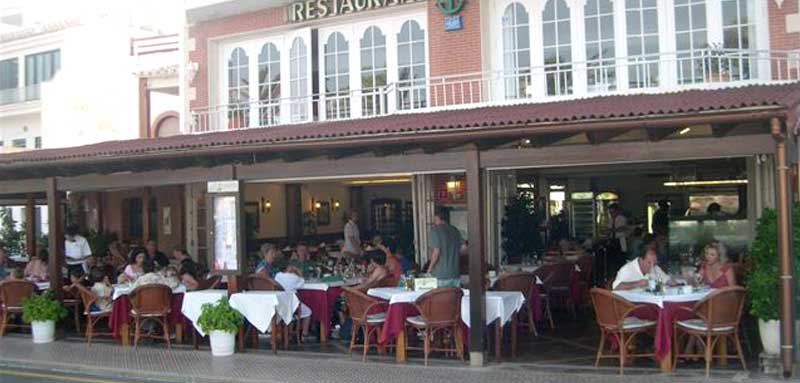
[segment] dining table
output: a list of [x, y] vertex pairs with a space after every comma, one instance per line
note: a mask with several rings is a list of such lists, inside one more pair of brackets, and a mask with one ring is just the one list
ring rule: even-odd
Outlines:
[[208, 290], [201, 290], [188, 292], [184, 294], [181, 308], [181, 312], [188, 322], [192, 324], [196, 332], [204, 337], [206, 334], [198, 324], [198, 320], [202, 312], [202, 306], [205, 304], [215, 304], [222, 298], [228, 298], [228, 291], [221, 289], [210, 289]]
[[[385, 321], [378, 341], [379, 345], [384, 346], [394, 341], [396, 361], [402, 363], [407, 361], [406, 318], [420, 314], [413, 303], [428, 290], [422, 290], [410, 291], [400, 287], [387, 287], [385, 288], [372, 288], [367, 291], [367, 295], [389, 302]], [[525, 301], [524, 296], [521, 292], [508, 292], [486, 291], [486, 326], [495, 325], [495, 353], [497, 362], [501, 359], [502, 327], [511, 322], [511, 338], [512, 358], [516, 352], [516, 314], [522, 307]], [[461, 303], [461, 312], [462, 326], [461, 331], [465, 331], [470, 325], [470, 303], [468, 290], [463, 290], [464, 294]]]
[[[672, 370], [672, 346], [673, 325], [674, 321], [688, 320], [695, 318], [690, 310], [685, 310], [684, 308], [692, 309], [696, 303], [704, 298], [715, 290], [706, 287], [698, 288], [692, 288], [690, 292], [681, 287], [665, 287], [663, 292], [657, 293], [647, 291], [643, 289], [637, 289], [621, 291], [616, 289], [613, 293], [633, 303], [646, 305], [643, 309], [637, 310], [632, 314], [641, 319], [656, 321], [656, 331], [654, 337], [654, 357], [663, 371], [667, 372]], [[720, 352], [726, 352], [726, 347], [720, 342]]]
[[330, 335], [331, 316], [333, 312], [336, 300], [340, 296], [342, 287], [349, 286], [354, 286], [361, 283], [362, 278], [338, 279], [323, 279], [312, 279], [308, 280], [298, 289], [296, 293], [301, 302], [311, 309], [311, 321], [319, 324], [319, 340], [322, 345], [326, 344], [329, 333]]
[[[277, 353], [277, 342], [276, 329], [279, 322], [289, 324], [293, 321], [295, 311], [299, 308], [300, 300], [294, 292], [286, 291], [247, 291], [233, 294], [229, 297], [229, 303], [232, 308], [240, 312], [249, 323], [256, 329], [262, 333], [272, 333], [270, 338], [272, 351]], [[243, 349], [243, 331], [239, 331], [239, 337], [240, 349]]]
[[[131, 284], [117, 284], [113, 286], [112, 299], [112, 310], [109, 319], [109, 323], [114, 337], [120, 339], [124, 347], [130, 345], [130, 321], [131, 303], [129, 295], [133, 289]], [[176, 338], [176, 343], [180, 344], [182, 341], [183, 328], [185, 319], [181, 311], [184, 295], [187, 291], [184, 285], [180, 284], [172, 289], [171, 303], [171, 309], [168, 319], [168, 324], [174, 327]]]

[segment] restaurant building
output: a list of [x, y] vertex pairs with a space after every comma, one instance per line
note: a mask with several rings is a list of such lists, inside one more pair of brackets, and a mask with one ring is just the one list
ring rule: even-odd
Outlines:
[[[468, 238], [471, 281], [482, 280], [481, 260], [494, 265], [521, 261], [503, 250], [503, 222], [508, 198], [526, 190], [543, 202], [547, 218], [564, 213], [570, 238], [587, 241], [602, 235], [608, 202], [615, 201], [647, 231], [658, 201], [671, 203], [670, 245], [682, 253], [698, 247], [698, 232], [729, 243], [732, 255], [743, 256], [763, 207], [777, 208], [783, 229], [788, 229], [789, 204], [797, 200], [797, 133], [800, 102], [800, 33], [797, 22], [800, 6], [796, 1], [750, 0], [533, 0], [501, 1], [325, 0], [260, 2], [243, 0], [189, 3], [182, 52], [183, 135], [123, 141], [0, 156], [0, 194], [48, 201], [49, 206], [71, 205], [83, 226], [113, 232], [128, 240], [158, 239], [161, 249], [184, 244], [195, 257], [206, 259], [214, 214], [209, 214], [209, 181], [237, 181], [247, 241], [241, 252], [252, 253], [262, 241], [291, 245], [301, 240], [330, 244], [341, 238], [345, 211], [358, 210], [365, 233], [403, 238], [420, 265], [427, 260], [427, 231], [436, 207], [449, 206], [451, 222]], [[782, 282], [785, 322], [791, 324], [791, 271]], [[51, 251], [57, 253], [56, 241], [63, 209], [50, 209]], [[474, 322], [482, 318], [478, 281], [471, 296]], [[705, 213], [712, 202], [721, 205], [725, 218], [711, 220]], [[472, 326], [472, 350], [482, 349], [482, 326]], [[784, 345], [792, 344], [791, 326], [784, 327]], [[790, 367], [792, 354], [788, 347], [784, 359]], [[781, 259], [790, 260], [787, 246]]]

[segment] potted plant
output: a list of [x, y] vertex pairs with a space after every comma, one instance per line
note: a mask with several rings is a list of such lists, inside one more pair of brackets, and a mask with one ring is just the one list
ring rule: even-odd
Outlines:
[[54, 341], [55, 321], [60, 319], [66, 316], [67, 312], [63, 305], [49, 293], [38, 295], [33, 295], [24, 299], [22, 303], [23, 309], [23, 321], [31, 324], [33, 339], [33, 343], [49, 343]]
[[[765, 353], [780, 354], [779, 287], [779, 272], [777, 232], [777, 214], [775, 210], [765, 209], [757, 223], [755, 239], [751, 245], [750, 253], [752, 269], [747, 279], [747, 287], [750, 299], [750, 313], [757, 317], [759, 321], [759, 332]], [[800, 225], [794, 225], [792, 236], [795, 250], [794, 255], [795, 273], [797, 273], [800, 249]], [[800, 205], [793, 208], [793, 222], [800, 222]]]
[[243, 316], [236, 310], [230, 306], [226, 298], [222, 297], [216, 304], [208, 303], [202, 305], [201, 310], [201, 314], [198, 319], [198, 324], [203, 332], [209, 334], [212, 353], [215, 356], [229, 356], [234, 353], [235, 343], [235, 336], [243, 322]]

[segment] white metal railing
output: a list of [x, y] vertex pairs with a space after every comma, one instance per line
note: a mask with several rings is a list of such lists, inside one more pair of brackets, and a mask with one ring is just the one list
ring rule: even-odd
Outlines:
[[139, 56], [158, 53], [170, 52], [179, 50], [179, 34], [169, 34], [140, 38], [134, 38], [130, 40], [130, 56]]
[[0, 105], [7, 105], [32, 101], [39, 100], [41, 96], [41, 84], [28, 85], [29, 86], [4, 89], [0, 90]]
[[345, 119], [363, 118], [414, 111], [459, 108], [468, 106], [516, 103], [534, 103], [604, 95], [666, 92], [691, 88], [716, 88], [758, 83], [774, 83], [800, 80], [800, 51], [765, 51], [709, 49], [629, 57], [620, 57], [516, 69], [462, 74], [430, 78], [426, 81], [402, 81], [371, 89], [359, 89], [331, 94], [317, 94], [299, 97], [288, 97], [212, 106], [192, 109], [187, 132], [195, 133]]

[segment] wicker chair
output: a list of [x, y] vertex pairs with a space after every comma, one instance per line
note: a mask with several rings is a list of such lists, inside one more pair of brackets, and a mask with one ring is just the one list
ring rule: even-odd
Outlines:
[[136, 347], [141, 336], [141, 324], [146, 320], [152, 320], [160, 324], [163, 330], [163, 338], [166, 343], [167, 348], [171, 348], [168, 318], [171, 312], [171, 300], [172, 292], [168, 285], [157, 284], [148, 284], [137, 287], [130, 292], [131, 308], [131, 314], [135, 322], [134, 347]]
[[[576, 311], [576, 304], [572, 298], [572, 278], [575, 271], [574, 264], [565, 262], [545, 266], [539, 269], [545, 269], [547, 272], [540, 276], [548, 298], [557, 298], [565, 303], [567, 309], [571, 312], [573, 319], [577, 318]], [[548, 301], [548, 310], [550, 305]]]
[[[657, 322], [643, 320], [630, 316], [636, 310], [646, 307], [646, 305], [636, 305], [608, 290], [593, 287], [590, 292], [597, 322], [601, 333], [601, 337], [596, 356], [595, 367], [598, 367], [601, 358], [619, 358], [620, 375], [624, 374], [624, 365], [627, 358], [632, 357], [652, 357], [654, 354], [628, 354], [628, 348], [638, 335], [654, 330]], [[619, 345], [619, 354], [604, 354], [606, 340], [611, 340], [615, 336]]]
[[[245, 288], [249, 291], [284, 291], [283, 287], [273, 279], [256, 274], [252, 274], [245, 279]], [[290, 324], [278, 323], [277, 327], [283, 339], [283, 343], [284, 349], [288, 349], [290, 333], [294, 333], [297, 343], [300, 344], [302, 340], [302, 324], [296, 312], [295, 317], [295, 325], [293, 329]], [[250, 330], [251, 336], [251, 342], [254, 348], [257, 348], [258, 342], [258, 332], [252, 325]]]
[[95, 332], [95, 327], [97, 323], [104, 319], [109, 320], [111, 312], [111, 309], [100, 311], [91, 311], [91, 307], [95, 304], [98, 298], [94, 293], [81, 284], [78, 283], [71, 286], [69, 290], [74, 294], [76, 290], [78, 296], [79, 296], [84, 308], [84, 314], [87, 318], [86, 325], [85, 336], [87, 340], [87, 344], [91, 346], [92, 338], [96, 335], [109, 336], [113, 336], [113, 332]]
[[[416, 300], [414, 304], [421, 315], [406, 318], [407, 327], [422, 333], [424, 338], [424, 364], [428, 366], [428, 357], [431, 351], [454, 352], [463, 362], [463, 343], [461, 327], [461, 301], [464, 294], [460, 288], [444, 287], [431, 290], [425, 293]], [[453, 348], [437, 347], [431, 347], [431, 339], [435, 338], [437, 334], [450, 335], [450, 339], [455, 343]], [[419, 350], [419, 348], [407, 348]], [[407, 334], [412, 333], [407, 330]]]
[[63, 296], [62, 305], [66, 308], [72, 311], [73, 315], [73, 319], [76, 332], [80, 333], [81, 331], [80, 315], [82, 302], [80, 297], [76, 291], [72, 289], [66, 289]]
[[529, 327], [529, 331], [536, 336], [538, 336], [535, 323], [533, 316], [533, 310], [530, 297], [531, 288], [535, 281], [536, 276], [534, 274], [525, 272], [518, 272], [514, 273], [508, 273], [500, 275], [494, 286], [494, 290], [499, 291], [517, 291], [522, 293], [525, 297], [527, 316], [527, 326]]
[[[721, 359], [738, 358], [744, 370], [747, 370], [739, 336], [740, 321], [745, 301], [746, 289], [738, 285], [720, 289], [711, 293], [702, 300], [696, 303], [692, 309], [681, 307], [679, 309], [692, 312], [698, 319], [678, 321], [674, 322], [673, 343], [676, 348], [674, 354], [673, 369], [676, 368], [678, 358], [686, 357], [691, 358], [704, 357], [706, 365], [706, 374], [708, 378], [712, 361], [715, 358]], [[691, 337], [697, 340], [704, 348], [704, 354], [691, 354], [679, 352], [679, 341], [683, 337]], [[725, 355], [713, 355], [714, 347], [721, 341], [726, 342], [731, 337], [736, 347], [737, 355], [733, 356]]]
[[0, 282], [0, 312], [2, 312], [2, 323], [0, 323], [0, 336], [4, 336], [7, 327], [30, 328], [30, 325], [15, 325], [7, 324], [10, 318], [10, 314], [22, 314], [22, 300], [35, 294], [37, 288], [35, 284], [27, 281], [13, 280]]
[[198, 290], [203, 290], [216, 289], [221, 283], [222, 279], [222, 275], [214, 275], [198, 281]]
[[[381, 329], [385, 321], [388, 308], [388, 303], [379, 300], [369, 296], [359, 290], [349, 287], [342, 287], [342, 293], [351, 317], [353, 328], [350, 341], [349, 353], [352, 354], [353, 349], [359, 347], [363, 349], [362, 361], [366, 362], [367, 354], [370, 347], [370, 340], [373, 333], [376, 334], [376, 338], [379, 339], [381, 335]], [[359, 327], [363, 333], [363, 345], [356, 345], [356, 334]], [[380, 349], [376, 341], [375, 347]]]

